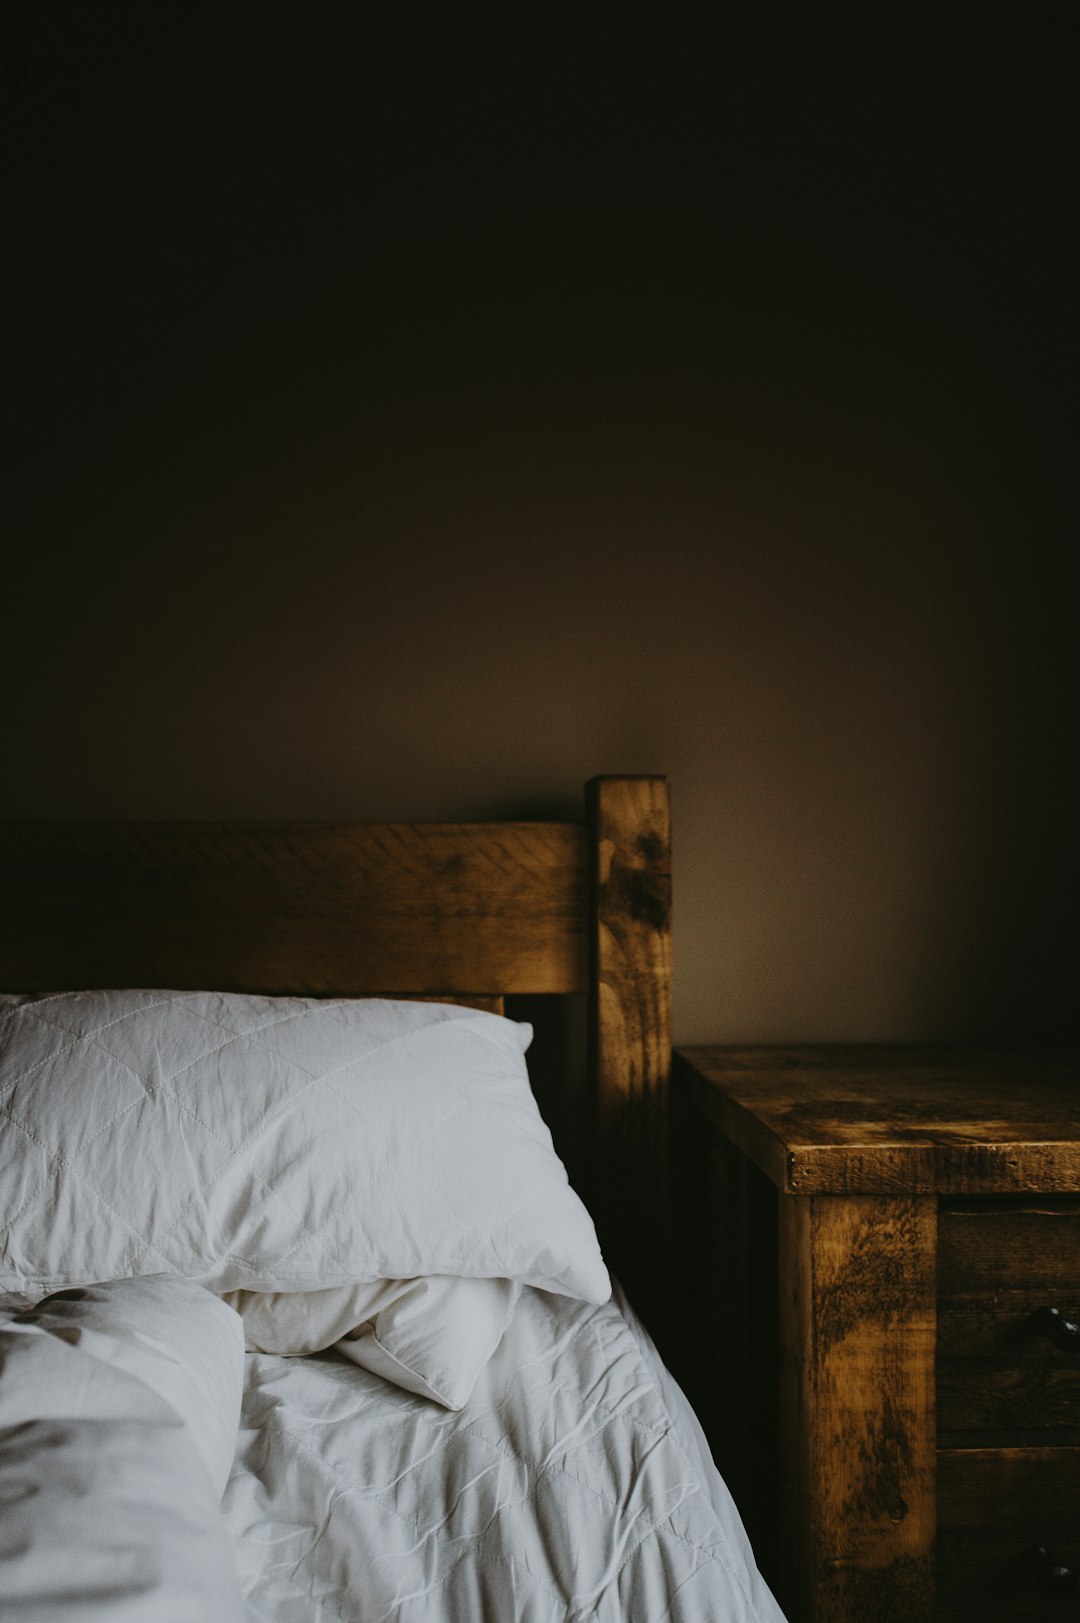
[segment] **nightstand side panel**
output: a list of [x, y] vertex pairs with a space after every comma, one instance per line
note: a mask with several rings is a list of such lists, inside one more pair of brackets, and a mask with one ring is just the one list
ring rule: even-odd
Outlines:
[[888, 1199], [877, 1197], [786, 1196], [780, 1202], [779, 1263], [781, 1528], [798, 1580], [782, 1599], [797, 1623], [877, 1623], [924, 1623], [934, 1609], [935, 1461], [934, 1385], [936, 1200], [931, 1196]]

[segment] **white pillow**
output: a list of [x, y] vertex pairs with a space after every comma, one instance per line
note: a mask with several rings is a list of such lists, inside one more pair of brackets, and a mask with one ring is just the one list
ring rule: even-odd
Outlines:
[[382, 1280], [363, 1285], [303, 1293], [230, 1292], [224, 1299], [242, 1315], [248, 1350], [284, 1354], [314, 1353], [334, 1345], [341, 1354], [393, 1383], [456, 1411], [466, 1405], [480, 1372], [501, 1341], [521, 1288], [510, 1280], [429, 1276], [411, 1280]]
[[373, 1000], [319, 1000], [142, 990], [58, 994], [0, 1011], [0, 1288], [39, 1296], [63, 1286], [128, 1275], [180, 1272], [216, 1291], [311, 1291], [432, 1274], [511, 1279], [597, 1303], [611, 1291], [591, 1220], [569, 1185], [531, 1094], [523, 1057], [532, 1029], [497, 1016], [449, 1005]]

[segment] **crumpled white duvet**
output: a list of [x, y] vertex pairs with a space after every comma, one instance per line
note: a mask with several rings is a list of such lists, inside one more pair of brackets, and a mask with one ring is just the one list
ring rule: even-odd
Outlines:
[[781, 1614], [754, 1566], [740, 1522], [715, 1472], [707, 1479], [629, 1325], [615, 1301], [598, 1307], [528, 1289], [465, 1410], [452, 1414], [330, 1354], [301, 1359], [250, 1355], [238, 1453], [223, 1505], [237, 1548], [241, 1582], [258, 1623], [573, 1623], [780, 1623]]
[[183, 1279], [157, 1276], [65, 1291], [33, 1308], [10, 1300], [0, 1318], [0, 1620], [4, 1623], [235, 1623], [243, 1614], [232, 1547], [218, 1504], [234, 1450], [243, 1372], [243, 1329], [238, 1315], [203, 1289]]
[[622, 1299], [598, 1307], [527, 1288], [466, 1409], [454, 1413], [330, 1352], [310, 1357], [244, 1356], [241, 1320], [226, 1305], [187, 1280], [158, 1276], [65, 1291], [21, 1314], [0, 1305], [0, 1623], [586, 1623], [782, 1623], [688, 1406]]

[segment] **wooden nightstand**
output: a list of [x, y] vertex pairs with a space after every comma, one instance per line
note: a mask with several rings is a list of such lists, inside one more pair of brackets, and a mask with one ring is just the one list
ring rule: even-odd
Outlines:
[[1080, 1070], [1054, 1058], [941, 1049], [823, 1047], [771, 1049], [691, 1048], [676, 1054], [672, 1091], [672, 1146], [683, 1245], [686, 1340], [676, 1361], [744, 1516], [763, 1569], [794, 1623], [1043, 1623], [1080, 1617]]

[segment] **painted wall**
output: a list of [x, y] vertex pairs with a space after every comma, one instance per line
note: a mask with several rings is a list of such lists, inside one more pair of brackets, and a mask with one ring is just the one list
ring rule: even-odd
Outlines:
[[12, 470], [2, 615], [5, 815], [403, 817], [576, 814], [583, 780], [596, 771], [665, 771], [672, 779], [675, 825], [677, 1036], [688, 1041], [1066, 1035], [1075, 1003], [1075, 573], [1069, 529], [1067, 394], [1077, 338], [1060, 186], [1068, 172], [1065, 72], [1051, 34], [979, 38], [947, 22], [867, 20], [859, 39], [816, 22], [715, 35], [586, 7], [462, 36], [460, 19], [418, 17], [390, 31], [234, 7], [163, 18], [156, 8], [113, 6], [24, 19], [6, 46], [12, 346], [5, 391]]

